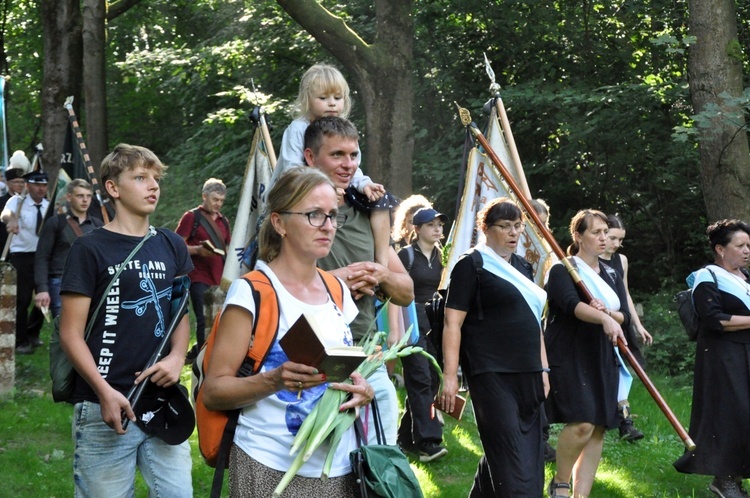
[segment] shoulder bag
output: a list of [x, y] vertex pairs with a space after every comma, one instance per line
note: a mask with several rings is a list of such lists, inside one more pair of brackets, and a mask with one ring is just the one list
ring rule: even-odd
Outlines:
[[383, 497], [390, 498], [423, 498], [423, 494], [417, 478], [411, 468], [408, 460], [398, 446], [386, 445], [384, 433], [376, 401], [374, 398], [370, 406], [374, 418], [377, 440], [378, 444], [367, 445], [362, 422], [360, 418], [355, 419], [355, 431], [359, 447], [350, 453], [350, 461], [360, 489], [360, 497], [365, 498]]
[[[52, 394], [55, 402], [71, 402], [74, 386], [74, 369], [69, 359], [60, 345], [59, 316], [54, 319], [52, 332], [50, 340], [50, 376], [52, 380]], [[109, 291], [127, 264], [135, 255], [149, 238], [157, 233], [153, 227], [149, 227], [149, 231], [123, 262], [122, 262], [103, 293], [101, 299], [86, 326], [84, 340], [88, 339], [96, 317], [105, 301]]]

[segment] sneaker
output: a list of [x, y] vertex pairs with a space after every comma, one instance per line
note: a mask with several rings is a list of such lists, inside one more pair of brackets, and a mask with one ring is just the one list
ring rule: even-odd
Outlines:
[[544, 455], [544, 462], [547, 463], [556, 462], [556, 450], [547, 442], [545, 442]]
[[420, 449], [419, 454], [419, 458], [421, 462], [430, 462], [438, 459], [444, 456], [448, 453], [447, 449], [433, 442], [423, 445]]
[[641, 439], [645, 436], [641, 431], [634, 427], [634, 424], [630, 416], [622, 421], [619, 427], [619, 431], [620, 439], [626, 441], [631, 442], [636, 441]]
[[34, 338], [33, 337], [30, 341], [31, 346], [35, 348], [38, 347], [40, 347], [44, 345], [44, 342], [38, 337]]
[[406, 441], [399, 438], [397, 442], [398, 447], [402, 450], [403, 453], [418, 453], [418, 450], [415, 444], [409, 441]]
[[33, 346], [29, 344], [24, 344], [17, 346], [15, 349], [15, 353], [18, 355], [28, 355], [33, 354], [34, 350]]
[[709, 485], [709, 490], [721, 498], [743, 498], [747, 496], [743, 491], [740, 485], [735, 481], [730, 478], [720, 478], [716, 477]]

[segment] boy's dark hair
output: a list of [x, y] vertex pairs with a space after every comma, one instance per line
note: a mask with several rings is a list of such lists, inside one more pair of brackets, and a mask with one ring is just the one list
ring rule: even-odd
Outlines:
[[304, 149], [311, 149], [314, 154], [318, 153], [323, 141], [323, 137], [342, 137], [358, 141], [359, 137], [357, 128], [349, 120], [338, 117], [327, 116], [312, 121], [305, 131], [304, 140]]

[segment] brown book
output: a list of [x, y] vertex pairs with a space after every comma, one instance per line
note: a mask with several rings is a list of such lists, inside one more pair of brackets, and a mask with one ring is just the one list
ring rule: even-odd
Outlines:
[[201, 242], [202, 246], [210, 251], [214, 252], [216, 254], [221, 256], [225, 256], [225, 251], [216, 247], [210, 240], [205, 240]]
[[435, 405], [439, 409], [444, 413], [460, 421], [463, 415], [466, 403], [466, 398], [460, 395], [456, 394], [455, 396], [454, 407], [453, 411], [449, 412], [445, 411], [441, 409], [439, 403], [436, 402]]
[[312, 314], [302, 314], [298, 320], [293, 324], [279, 342], [290, 361], [303, 364], [317, 368], [319, 372], [325, 373], [328, 382], [340, 382], [347, 379], [367, 357], [361, 347], [351, 346], [345, 346], [325, 347], [324, 333], [325, 325], [317, 321]]

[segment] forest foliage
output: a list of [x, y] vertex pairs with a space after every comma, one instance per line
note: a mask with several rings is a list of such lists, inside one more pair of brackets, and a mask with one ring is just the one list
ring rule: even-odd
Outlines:
[[[552, 208], [551, 224], [562, 246], [568, 245], [567, 222], [579, 208], [596, 208], [621, 215], [629, 228], [624, 251], [631, 260], [631, 287], [643, 293], [682, 286], [686, 273], [706, 262], [706, 210], [702, 198], [696, 133], [687, 80], [687, 0], [586, 1], [502, 0], [414, 0], [414, 124], [415, 149], [412, 166], [414, 191], [428, 196], [448, 216], [454, 215], [465, 132], [458, 121], [454, 102], [470, 109], [476, 122], [483, 123], [482, 106], [491, 96], [483, 62], [485, 53], [493, 65], [533, 196], [546, 199]], [[308, 65], [321, 61], [338, 64], [272, 0], [145, 0], [107, 25], [107, 96], [110, 147], [122, 141], [151, 147], [170, 166], [156, 222], [173, 228], [182, 212], [199, 202], [199, 185], [210, 176], [223, 178], [230, 186], [226, 213], [233, 216], [253, 132], [248, 116], [254, 104], [261, 104], [267, 112], [276, 146], [292, 116], [299, 78]], [[8, 4], [3, 32], [5, 73], [11, 77], [6, 102], [11, 148], [30, 151], [40, 138], [39, 105], [43, 46], [37, 1], [21, 0]], [[324, 6], [345, 20], [368, 43], [373, 39], [374, 2], [321, 0]], [[748, 50], [748, 6], [738, 6], [741, 51]], [[367, 148], [367, 131], [355, 87], [352, 118], [362, 131], [362, 147]], [[84, 133], [89, 124], [80, 116]]]

